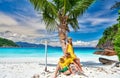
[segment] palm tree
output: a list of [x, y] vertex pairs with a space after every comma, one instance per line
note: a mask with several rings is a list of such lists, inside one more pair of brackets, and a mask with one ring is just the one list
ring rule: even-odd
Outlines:
[[112, 9], [116, 9], [116, 8], [120, 9], [120, 1], [118, 2], [117, 2], [110, 8]]
[[49, 31], [55, 31], [57, 30], [59, 35], [60, 43], [61, 43], [63, 52], [65, 52], [64, 46], [65, 48], [65, 42], [67, 37], [66, 33], [70, 31], [68, 26], [71, 26], [76, 32], [79, 28], [78, 22], [77, 18], [82, 15], [95, 0], [51, 0], [53, 1], [49, 0], [30, 0], [30, 1], [33, 5], [35, 10], [41, 13], [42, 14], [42, 18], [44, 22], [46, 25], [46, 29]]

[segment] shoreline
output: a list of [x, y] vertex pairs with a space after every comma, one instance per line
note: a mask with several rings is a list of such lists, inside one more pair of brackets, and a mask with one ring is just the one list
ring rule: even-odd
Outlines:
[[[0, 63], [3, 62], [24, 62], [22, 63], [27, 62], [36, 62], [36, 63], [40, 62], [44, 62], [45, 61], [45, 57], [0, 57]], [[87, 55], [85, 56], [80, 57], [78, 56], [80, 58], [81, 62], [84, 61], [82, 62], [86, 61], [90, 61], [99, 62], [98, 58], [101, 57], [109, 59], [118, 61], [118, 60], [117, 56], [102, 56], [100, 55], [88, 56]], [[47, 58], [48, 62], [51, 61], [55, 61], [53, 62], [57, 63], [60, 57], [61, 56], [57, 57], [53, 57], [49, 56], [51, 57], [48, 56]], [[86, 56], [87, 56], [87, 57], [86, 58]]]

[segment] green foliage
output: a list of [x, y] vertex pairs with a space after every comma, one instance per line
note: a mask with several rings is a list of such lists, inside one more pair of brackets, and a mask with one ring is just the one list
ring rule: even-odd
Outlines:
[[120, 27], [119, 30], [115, 37], [114, 44], [115, 51], [117, 52], [117, 55], [120, 62]]
[[[108, 28], [104, 31], [103, 36], [100, 40], [99, 38], [98, 46], [97, 44], [98, 48], [102, 48], [106, 46], [104, 46], [102, 45], [107, 44], [107, 41], [110, 41], [111, 44], [113, 44], [113, 49], [115, 49], [115, 51], [117, 54], [119, 60], [120, 62], [120, 27], [119, 26], [120, 24], [116, 24]], [[112, 45], [107, 45], [107, 47], [110, 46]], [[102, 46], [102, 47], [101, 47], [101, 46]]]
[[119, 24], [120, 27], [120, 9], [118, 12], [119, 15], [117, 20]]
[[[118, 24], [116, 24], [108, 28], [104, 31], [103, 36], [99, 41], [98, 45], [96, 46], [99, 48], [101, 48], [101, 44], [102, 45], [106, 44], [108, 40], [109, 41], [110, 41], [111, 44], [113, 44], [113, 48], [117, 54], [117, 55], [120, 62], [120, 9], [118, 13], [119, 15], [117, 20], [118, 22]], [[111, 46], [109, 45], [108, 45], [106, 46]], [[105, 46], [103, 46], [103, 47], [104, 47]]]
[[18, 45], [12, 41], [4, 38], [0, 38], [0, 47], [18, 47]]
[[60, 23], [59, 13], [61, 13], [61, 16], [68, 16], [67, 25], [69, 25], [75, 30], [79, 29], [77, 17], [81, 16], [91, 4], [95, 1], [97, 0], [51, 0], [53, 1], [45, 0], [30, 0], [30, 1], [33, 5], [35, 9], [36, 10], [42, 14], [43, 20], [44, 21], [46, 25], [46, 29], [49, 31], [55, 31], [59, 25]]
[[118, 28], [119, 28], [117, 33], [115, 37], [114, 44], [114, 48], [117, 53], [117, 55], [120, 62], [120, 9], [118, 12], [119, 15], [117, 20], [118, 22]]
[[111, 41], [112, 45], [113, 44], [113, 40], [116, 38], [114, 37], [118, 30], [118, 24], [116, 24], [108, 28], [106, 28], [106, 29], [103, 33], [103, 35], [101, 39], [99, 39], [98, 46], [100, 49], [100, 46], [105, 44], [107, 41]]

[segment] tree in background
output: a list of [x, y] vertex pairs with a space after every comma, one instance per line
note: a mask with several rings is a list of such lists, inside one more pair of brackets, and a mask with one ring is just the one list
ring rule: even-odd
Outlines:
[[57, 30], [59, 35], [60, 43], [61, 43], [63, 52], [65, 51], [65, 44], [67, 36], [67, 34], [66, 33], [70, 31], [69, 28], [70, 25], [72, 29], [73, 28], [75, 31], [79, 29], [78, 21], [77, 18], [82, 15], [95, 0], [30, 0], [30, 1], [34, 6], [35, 10], [36, 10], [42, 14], [43, 20], [46, 25], [46, 29], [49, 31], [55, 31]]
[[[118, 32], [115, 36], [114, 43], [113, 41], [114, 45], [114, 48], [117, 53], [117, 55], [120, 62], [120, 10], [118, 10], [118, 15], [119, 13], [117, 21], [118, 21], [118, 22], [117, 26], [118, 24]], [[112, 9], [120, 9], [120, 2], [116, 2], [111, 8]]]
[[112, 9], [120, 9], [120, 2], [116, 2], [111, 8]]
[[117, 53], [117, 55], [120, 62], [120, 9], [118, 13], [119, 15], [117, 20], [118, 22], [118, 32], [115, 37], [114, 44], [114, 48]]

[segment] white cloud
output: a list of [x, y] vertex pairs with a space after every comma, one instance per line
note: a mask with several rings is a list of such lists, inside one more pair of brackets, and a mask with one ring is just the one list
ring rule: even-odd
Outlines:
[[6, 26], [13, 25], [18, 25], [17, 21], [14, 20], [16, 19], [14, 19], [9, 16], [2, 13], [0, 13], [0, 25], [8, 25]]
[[[116, 18], [92, 18], [94, 17], [86, 19], [86, 21], [91, 22], [92, 25], [94, 26], [99, 25], [105, 23], [115, 23], [116, 22]], [[112, 20], [111, 21], [111, 19], [112, 19]]]
[[46, 27], [44, 23], [41, 21], [41, 17], [39, 16], [35, 17], [27, 16], [24, 15], [19, 13], [15, 13], [16, 15], [17, 16], [13, 16], [13, 17], [22, 21], [23, 27], [25, 25], [34, 29], [38, 29], [45, 30], [45, 26]]
[[79, 32], [81, 33], [96, 32], [102, 29], [103, 30], [108, 27], [112, 25], [117, 23], [116, 19], [117, 19], [118, 16], [114, 13], [115, 14], [111, 14], [112, 12], [112, 10], [108, 9], [107, 10], [103, 8], [102, 10], [91, 13], [87, 12], [81, 17], [78, 19], [79, 24], [80, 28]]
[[[6, 32], [0, 32], [0, 37], [6, 38], [14, 41], [15, 42], [19, 42], [19, 41], [31, 43], [40, 44], [44, 44], [45, 42], [45, 40], [40, 38], [41, 37], [36, 37], [23, 34], [21, 34], [9, 31], [4, 31]], [[88, 41], [88, 42], [77, 40], [79, 41], [73, 41], [73, 45], [76, 47], [95, 47], [97, 45], [98, 41], [99, 40]], [[60, 47], [61, 45], [59, 41], [59, 37], [58, 39], [57, 35], [52, 35], [50, 36], [49, 34], [47, 41], [48, 39], [48, 45], [52, 46], [56, 46]], [[39, 39], [36, 39], [37, 38]]]
[[95, 47], [97, 45], [98, 41], [99, 40], [87, 41], [89, 42], [82, 41], [78, 40], [80, 41], [73, 42], [74, 47], [75, 46], [84, 47]]
[[[79, 40], [77, 41], [73, 41], [73, 46], [76, 47], [96, 47], [96, 46], [98, 42], [98, 40], [89, 41], [87, 42]], [[49, 41], [48, 45], [55, 46], [61, 46], [59, 41]]]
[[101, 10], [99, 14], [99, 12], [97, 13], [92, 14], [94, 15], [88, 14], [86, 14], [82, 17], [78, 19], [79, 24], [81, 25], [87, 23], [89, 23], [93, 26], [102, 25], [100, 24], [106, 23], [110, 23], [111, 24], [116, 23], [116, 20], [117, 16], [116, 15], [109, 17], [99, 17], [102, 15], [107, 15], [105, 13], [107, 12], [101, 12]]
[[[18, 17], [22, 20], [23, 20], [24, 24], [14, 19], [14, 17], [6, 15], [2, 13], [0, 13], [1, 14], [0, 16], [1, 16], [5, 19], [1, 19], [0, 17], [1, 22], [0, 20], [0, 36], [14, 41], [16, 42], [21, 41], [33, 43], [40, 43], [44, 44], [44, 40], [41, 40], [41, 39], [46, 37], [49, 38], [49, 45], [54, 46], [61, 46], [59, 42], [58, 35], [57, 33], [52, 34], [46, 33], [49, 35], [46, 35], [45, 30], [45, 26], [42, 22], [42, 25], [41, 22], [38, 21], [41, 19], [27, 17], [22, 15]], [[97, 43], [97, 41], [83, 42], [85, 41], [75, 41], [77, 42], [73, 42], [74, 46], [87, 47], [95, 47]], [[38, 29], [39, 31], [39, 28], [42, 33], [36, 32]], [[82, 28], [86, 29], [87, 28], [83, 26]], [[16, 18], [18, 18], [17, 16]], [[4, 25], [6, 26], [3, 26]]]
[[[23, 24], [20, 22], [19, 22], [16, 20], [11, 16], [6, 15], [1, 13], [0, 17], [2, 17], [3, 17], [2, 19], [0, 18], [1, 21], [0, 22], [0, 27], [1, 25], [0, 29], [1, 33], [0, 31], [0, 36], [14, 41], [16, 42], [20, 41], [34, 43], [38, 43], [36, 44], [40, 43], [44, 44], [44, 40], [41, 40], [41, 39], [46, 37], [47, 36], [48, 39], [49, 37], [49, 45], [54, 46], [61, 46], [59, 40], [57, 36], [58, 36], [57, 32], [53, 34], [47, 33], [49, 35], [46, 35], [45, 31], [45, 25], [43, 23], [39, 22], [40, 20], [39, 18], [35, 18], [27, 17], [23, 15], [18, 15], [20, 16], [15, 18], [17, 19], [18, 18], [24, 22], [24, 24]], [[97, 43], [97, 41], [83, 42], [85, 41], [75, 41], [77, 42], [73, 42], [74, 47], [75, 46], [84, 47], [95, 47]], [[80, 27], [86, 29], [86, 27], [84, 26]], [[37, 31], [37, 30], [41, 31], [40, 33], [38, 32]], [[1, 26], [4, 24], [6, 26]], [[4, 21], [3, 20], [8, 20], [6, 21], [2, 22]]]
[[[43, 33], [38, 33], [37, 30], [39, 30], [44, 31], [42, 30], [46, 31], [45, 26], [45, 24], [38, 21], [40, 20], [38, 18], [34, 18], [23, 16], [16, 16], [12, 15], [10, 16], [9, 14], [9, 16], [5, 14], [1, 13], [0, 14], [0, 31], [2, 32], [9, 31], [14, 32], [19, 34], [23, 34], [29, 36], [29, 35], [35, 37], [44, 37], [46, 35], [43, 31]], [[18, 17], [20, 21], [15, 20], [17, 19]], [[22, 19], [22, 23], [21, 21]]]
[[[49, 33], [46, 33], [45, 24], [41, 22], [40, 23], [40, 18], [36, 17], [30, 17], [19, 14], [15, 15], [9, 15], [9, 16], [5, 14], [1, 13], [0, 14], [0, 37], [2, 37], [12, 40], [16, 42], [20, 41], [34, 43], [41, 43], [41, 39], [45, 38], [49, 36], [53, 38], [58, 36], [57, 33], [51, 33], [53, 34]], [[18, 20], [20, 21], [17, 21]], [[46, 35], [47, 34], [49, 35]]]

